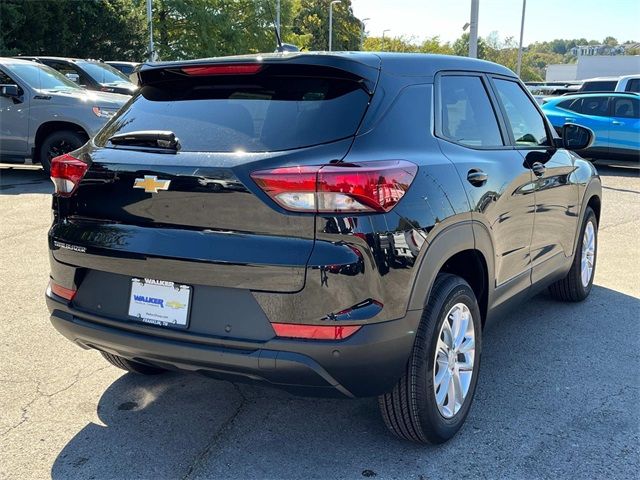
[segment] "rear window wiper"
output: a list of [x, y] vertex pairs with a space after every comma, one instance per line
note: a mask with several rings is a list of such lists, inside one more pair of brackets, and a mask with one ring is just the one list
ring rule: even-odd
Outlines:
[[174, 133], [170, 131], [152, 130], [146, 131], [136, 131], [117, 134], [110, 137], [107, 141], [116, 146], [123, 146], [149, 148], [155, 149], [170, 150], [176, 152], [181, 148], [179, 140]]

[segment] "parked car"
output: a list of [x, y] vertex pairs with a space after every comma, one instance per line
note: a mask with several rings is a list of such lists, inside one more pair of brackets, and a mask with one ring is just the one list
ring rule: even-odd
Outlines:
[[136, 68], [141, 64], [137, 62], [117, 61], [106, 61], [105, 63], [115, 68], [128, 77], [131, 83], [137, 84], [137, 78], [135, 72]]
[[136, 85], [130, 81], [129, 77], [118, 70], [107, 64], [96, 60], [89, 60], [59, 57], [37, 56], [22, 56], [18, 58], [35, 61], [46, 65], [60, 72], [81, 86], [90, 90], [129, 95], [133, 95], [137, 89]]
[[[153, 374], [168, 370], [186, 370], [224, 379], [258, 381], [298, 393], [349, 397], [377, 396], [386, 426], [399, 437], [419, 442], [444, 442], [457, 432], [469, 411], [478, 378], [483, 327], [521, 299], [548, 287], [552, 295], [563, 301], [583, 301], [593, 286], [602, 185], [593, 166], [569, 150], [588, 146], [593, 136], [587, 128], [568, 124], [560, 140], [514, 72], [493, 63], [451, 56], [345, 52], [270, 54], [142, 65], [140, 93], [83, 148], [53, 160], [54, 218], [49, 234], [51, 277], [46, 296], [52, 323], [61, 334], [82, 347], [99, 350], [110, 363], [134, 373]], [[219, 178], [244, 186], [235, 190], [211, 188]]]
[[44, 65], [29, 61], [0, 57], [0, 156], [4, 162], [16, 162], [23, 163], [29, 158], [43, 166], [48, 172], [52, 158], [80, 147], [104, 125], [130, 97], [120, 95], [87, 91], [54, 70]]
[[635, 75], [629, 75], [620, 77], [615, 87], [615, 91], [620, 92], [631, 92], [640, 93], [640, 73]]
[[595, 135], [595, 143], [587, 150], [580, 152], [582, 156], [597, 159], [622, 160], [640, 161], [640, 95], [633, 93], [593, 93], [578, 95], [568, 95], [551, 99], [545, 99], [542, 109], [554, 127], [559, 133], [566, 122], [578, 124], [591, 129]]

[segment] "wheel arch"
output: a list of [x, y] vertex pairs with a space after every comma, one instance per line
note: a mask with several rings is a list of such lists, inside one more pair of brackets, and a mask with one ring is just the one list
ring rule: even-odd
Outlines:
[[438, 234], [429, 244], [419, 268], [409, 302], [409, 310], [423, 309], [427, 302], [437, 275], [441, 273], [449, 273], [459, 276], [469, 283], [475, 294], [481, 311], [483, 326], [487, 316], [491, 300], [493, 267], [493, 248], [489, 233], [484, 226], [472, 221], [466, 221], [447, 228]]
[[34, 148], [33, 161], [39, 163], [40, 155], [40, 148], [44, 139], [52, 133], [63, 130], [70, 130], [80, 134], [89, 139], [89, 134], [83, 127], [75, 123], [66, 121], [49, 121], [41, 124], [37, 130], [34, 139]]

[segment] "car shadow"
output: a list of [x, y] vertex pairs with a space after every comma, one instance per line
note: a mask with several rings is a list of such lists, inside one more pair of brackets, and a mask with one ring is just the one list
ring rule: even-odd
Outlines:
[[53, 185], [49, 178], [39, 166], [12, 165], [3, 164], [0, 167], [0, 195], [40, 194], [49, 194], [53, 192]]
[[596, 464], [599, 472], [621, 471], [620, 463], [638, 424], [638, 410], [628, 406], [638, 404], [639, 343], [637, 322], [640, 299], [596, 285], [588, 299], [580, 304], [559, 303], [542, 294], [485, 330], [481, 374], [474, 405], [460, 433], [445, 445], [424, 447], [396, 439], [387, 433], [378, 413], [376, 399], [338, 400], [300, 398], [263, 387], [233, 384], [192, 375], [174, 373], [151, 377], [124, 374], [102, 394], [97, 411], [101, 424], [89, 423], [71, 439], [58, 456], [51, 470], [53, 479], [88, 478], [338, 478], [363, 477], [395, 478], [502, 477], [521, 478], [594, 477], [590, 467]]

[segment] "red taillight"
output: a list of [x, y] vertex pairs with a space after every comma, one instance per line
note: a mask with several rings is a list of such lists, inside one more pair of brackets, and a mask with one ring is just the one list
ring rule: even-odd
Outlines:
[[52, 159], [50, 173], [51, 178], [55, 186], [55, 193], [61, 196], [68, 197], [73, 193], [77, 186], [84, 176], [88, 168], [88, 164], [77, 159], [68, 154], [65, 154]]
[[262, 69], [262, 65], [258, 64], [230, 64], [226, 65], [220, 64], [222, 65], [212, 65], [202, 66], [184, 67], [180, 69], [187, 75], [198, 76], [221, 75], [239, 75], [256, 74]]
[[339, 340], [348, 338], [359, 330], [362, 326], [342, 325], [306, 325], [278, 323], [272, 323], [275, 332], [278, 337], [323, 340]]
[[332, 164], [321, 166], [286, 167], [254, 172], [250, 176], [270, 197], [287, 210], [328, 213], [352, 212], [388, 212], [399, 202], [413, 181], [418, 169], [416, 165], [406, 161], [379, 161], [354, 164]]
[[69, 301], [73, 299], [76, 293], [76, 290], [66, 288], [59, 285], [52, 281], [49, 282], [49, 288], [52, 293]]

